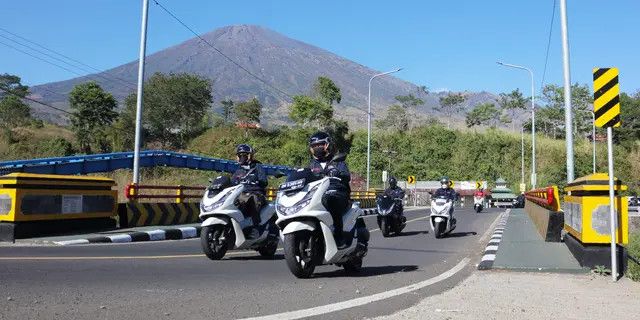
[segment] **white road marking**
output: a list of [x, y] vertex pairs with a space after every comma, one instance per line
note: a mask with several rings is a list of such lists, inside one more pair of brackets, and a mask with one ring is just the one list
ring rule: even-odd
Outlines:
[[75, 240], [58, 241], [54, 241], [54, 244], [61, 245], [70, 245], [83, 244], [87, 244], [90, 242], [86, 239], [73, 239]]
[[380, 293], [358, 298], [322, 306], [270, 315], [250, 318], [246, 318], [243, 320], [281, 320], [298, 319], [326, 314], [342, 310], [360, 306], [387, 299], [415, 291], [419, 290], [445, 280], [453, 276], [464, 268], [469, 262], [470, 258], [463, 258], [457, 265], [445, 272], [437, 276], [414, 284]]
[[482, 259], [481, 261], [486, 261], [491, 260], [491, 261], [495, 260], [496, 256], [495, 254], [485, 254]]
[[498, 245], [490, 245], [486, 247], [485, 251], [496, 250], [498, 249]]
[[479, 240], [478, 243], [482, 243], [491, 235], [494, 230], [495, 227], [499, 222], [504, 215], [505, 213], [503, 212], [502, 214], [498, 215], [487, 230]]

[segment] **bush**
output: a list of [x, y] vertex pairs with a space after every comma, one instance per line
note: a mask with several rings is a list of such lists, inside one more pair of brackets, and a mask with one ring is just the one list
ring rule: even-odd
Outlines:
[[[629, 241], [628, 250], [628, 254], [637, 259], [640, 259], [640, 232], [636, 232], [631, 235]], [[628, 263], [627, 277], [634, 281], [640, 281], [640, 266], [634, 262], [629, 260]]]

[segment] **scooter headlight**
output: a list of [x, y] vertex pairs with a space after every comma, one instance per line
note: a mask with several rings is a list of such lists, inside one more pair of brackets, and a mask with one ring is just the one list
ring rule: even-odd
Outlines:
[[216, 209], [223, 205], [227, 198], [231, 195], [232, 191], [230, 191], [225, 194], [219, 199], [215, 202], [209, 205], [205, 205], [204, 202], [205, 201], [201, 202], [200, 207], [201, 211], [206, 212], [208, 212]]
[[298, 212], [308, 205], [309, 205], [315, 193], [318, 189], [318, 185], [317, 185], [310, 190], [309, 190], [305, 196], [299, 201], [293, 205], [289, 207], [285, 206], [280, 203], [277, 203], [276, 208], [277, 212], [285, 216], [294, 214]]

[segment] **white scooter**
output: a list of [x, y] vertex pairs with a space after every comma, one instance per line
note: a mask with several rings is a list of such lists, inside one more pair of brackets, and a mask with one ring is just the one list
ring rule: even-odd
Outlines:
[[481, 213], [484, 208], [484, 197], [480, 196], [474, 196], [474, 209], [476, 213]]
[[309, 278], [313, 273], [316, 266], [321, 265], [334, 264], [342, 267], [348, 272], [354, 272], [359, 271], [362, 265], [363, 258], [367, 253], [367, 248], [369, 237], [369, 232], [362, 218], [363, 212], [356, 201], [343, 217], [343, 232], [346, 248], [338, 250], [333, 232], [333, 221], [331, 215], [322, 203], [322, 197], [327, 191], [331, 179], [338, 179], [331, 177], [318, 178], [308, 169], [301, 169], [290, 174], [287, 182], [281, 185], [276, 198], [276, 209], [278, 217], [276, 224], [280, 228], [284, 243], [284, 253], [286, 262], [291, 272], [298, 278]]
[[446, 197], [436, 197], [431, 200], [431, 207], [430, 222], [431, 228], [434, 234], [435, 238], [440, 238], [454, 230], [456, 226], [455, 219], [451, 219], [453, 212], [453, 201]]
[[277, 227], [275, 225], [275, 209], [273, 204], [269, 204], [260, 211], [261, 222], [259, 228], [260, 236], [255, 239], [248, 240], [243, 230], [254, 225], [251, 217], [245, 218], [243, 214], [234, 203], [237, 197], [246, 189], [243, 183], [232, 187], [229, 177], [221, 176], [215, 179], [205, 192], [200, 205], [200, 217], [203, 221], [201, 225], [201, 243], [202, 249], [206, 256], [213, 260], [221, 260], [229, 249], [248, 249], [258, 251], [261, 256], [268, 257], [274, 257], [279, 240]]

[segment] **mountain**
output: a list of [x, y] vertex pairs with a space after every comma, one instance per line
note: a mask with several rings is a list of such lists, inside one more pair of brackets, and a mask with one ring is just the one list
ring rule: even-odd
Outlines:
[[[293, 95], [310, 93], [315, 79], [319, 76], [328, 76], [342, 89], [342, 102], [335, 106], [335, 113], [357, 126], [364, 124], [367, 104], [368, 80], [376, 71], [322, 49], [288, 37], [260, 26], [240, 25], [220, 28], [201, 36], [207, 41], [233, 60], [274, 87]], [[207, 77], [213, 81], [214, 107], [218, 107], [221, 100], [229, 98], [236, 101], [257, 97], [265, 107], [265, 123], [280, 123], [288, 121], [286, 107], [291, 99], [250, 75], [197, 38], [193, 38], [182, 43], [147, 56], [145, 72], [147, 77], [156, 72], [171, 73], [187, 72]], [[68, 109], [67, 95], [76, 84], [91, 80], [96, 81], [106, 90], [111, 92], [121, 103], [128, 94], [135, 91], [138, 63], [134, 61], [97, 74], [31, 87], [32, 97], [52, 104], [63, 109]], [[412, 94], [424, 100], [426, 104], [418, 108], [418, 115], [440, 115], [434, 109], [443, 93], [427, 95], [420, 91], [417, 85], [391, 76], [376, 78], [373, 86], [372, 105], [373, 113], [382, 116], [386, 107], [393, 103], [396, 95]], [[62, 113], [34, 105], [35, 113], [54, 122], [63, 122]], [[469, 93], [468, 107], [476, 103], [495, 100], [495, 96], [489, 93]], [[465, 113], [461, 113], [455, 118], [462, 119]]]

